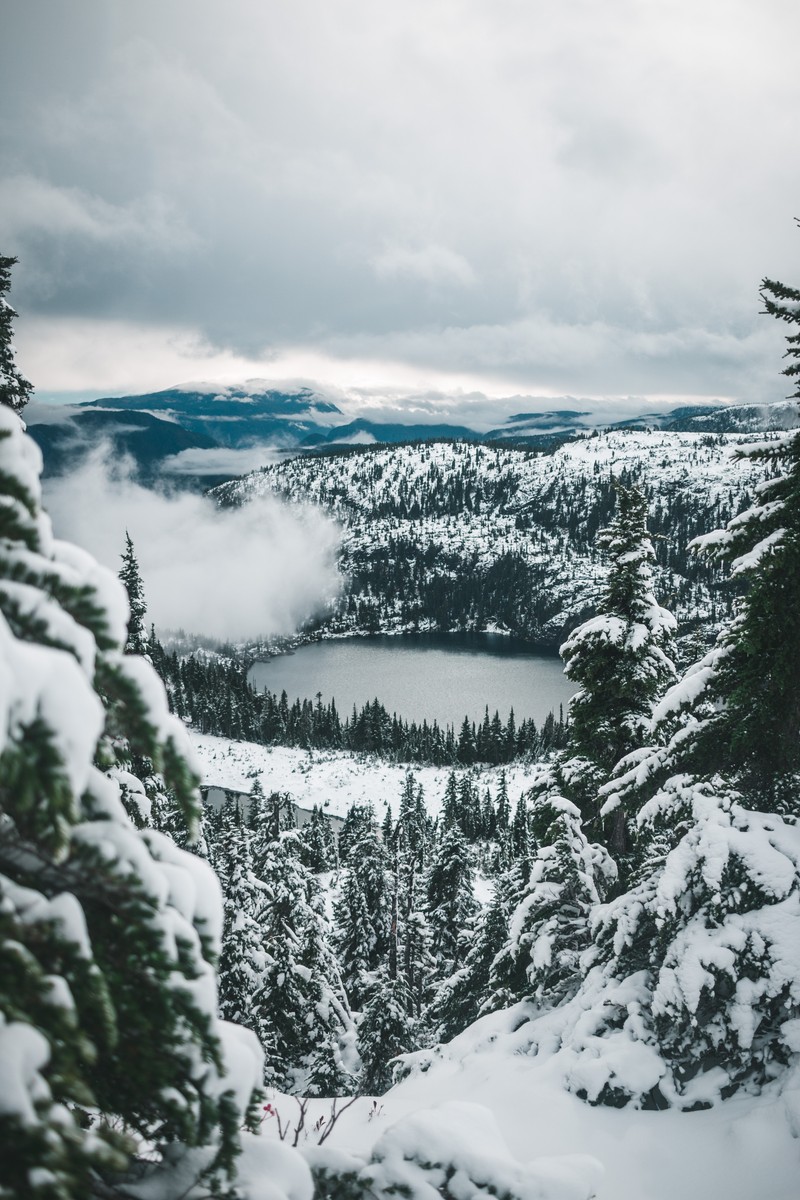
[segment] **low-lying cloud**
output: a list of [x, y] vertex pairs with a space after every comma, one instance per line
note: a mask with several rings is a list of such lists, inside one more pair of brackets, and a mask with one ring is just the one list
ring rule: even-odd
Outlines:
[[190, 493], [159, 494], [134, 483], [125, 465], [111, 464], [106, 449], [91, 455], [78, 474], [56, 479], [46, 485], [45, 500], [58, 536], [79, 543], [115, 572], [119, 568], [126, 530], [130, 533], [141, 569], [148, 605], [148, 617], [158, 628], [180, 629], [222, 640], [246, 640], [292, 632], [301, 621], [323, 608], [339, 589], [336, 565], [338, 527], [316, 508], [289, 506], [274, 497], [262, 497], [238, 509], [219, 510], [209, 499]]
[[167, 474], [201, 476], [242, 475], [275, 461], [281, 453], [273, 444], [260, 444], [240, 448], [218, 447], [207, 448], [193, 447], [165, 458], [160, 469]]

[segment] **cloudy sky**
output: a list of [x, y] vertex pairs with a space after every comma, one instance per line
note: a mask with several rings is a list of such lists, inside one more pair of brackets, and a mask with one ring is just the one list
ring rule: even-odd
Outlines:
[[364, 399], [413, 395], [635, 398], [655, 403], [674, 398], [779, 399], [786, 391], [778, 373], [782, 332], [758, 314], [758, 283], [765, 274], [796, 283], [800, 275], [800, 78], [796, 66], [800, 11], [797, 0], [268, 0], [7, 0], [0, 43], [0, 251], [19, 256], [12, 298], [18, 311], [18, 360], [44, 398], [142, 391], [194, 379], [303, 378]]

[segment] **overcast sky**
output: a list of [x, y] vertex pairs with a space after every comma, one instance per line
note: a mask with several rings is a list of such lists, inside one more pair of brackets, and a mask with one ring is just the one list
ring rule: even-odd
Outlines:
[[800, 278], [800, 75], [800, 4], [793, 0], [257, 0], [4, 0], [0, 44], [0, 252], [18, 255], [12, 299], [18, 311], [18, 358], [40, 395], [138, 392], [194, 379], [304, 378], [371, 400], [410, 393], [599, 397], [780, 399], [787, 390], [780, 376], [781, 330], [758, 314], [761, 277]]

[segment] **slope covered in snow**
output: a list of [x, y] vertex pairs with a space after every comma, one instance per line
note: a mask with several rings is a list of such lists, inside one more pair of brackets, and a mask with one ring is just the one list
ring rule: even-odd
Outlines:
[[730, 598], [715, 587], [720, 577], [686, 552], [690, 539], [724, 523], [749, 503], [766, 467], [737, 457], [744, 435], [718, 435], [654, 431], [613, 431], [565, 444], [551, 454], [467, 443], [444, 443], [362, 450], [333, 456], [296, 458], [265, 468], [215, 490], [213, 494], [221, 505], [238, 505], [271, 491], [295, 503], [316, 503], [341, 522], [344, 531], [339, 567], [347, 583], [324, 627], [327, 632], [501, 627], [553, 646], [591, 609], [603, 566], [594, 538], [613, 510], [615, 480], [640, 486], [650, 501], [650, 528], [657, 537], [659, 598], [685, 623], [694, 619], [711, 628], [727, 610]]
[[[260, 779], [264, 792], [286, 792], [300, 808], [324, 807], [329, 816], [343, 817], [353, 805], [373, 804], [379, 820], [388, 804], [396, 818], [400, 796], [409, 768], [369, 755], [356, 755], [341, 751], [315, 751], [276, 746], [272, 747], [207, 735], [190, 730], [189, 737], [201, 769], [204, 785], [221, 787], [233, 791], [249, 793], [256, 778]], [[482, 792], [488, 787], [496, 794], [501, 772], [505, 770], [509, 799], [513, 806], [530, 784], [531, 766], [518, 761], [504, 768], [484, 768], [477, 771]], [[450, 767], [414, 767], [411, 772], [424, 789], [427, 810], [434, 818], [439, 812]]]
[[[508, 1025], [508, 1012], [484, 1019], [451, 1044], [447, 1059], [401, 1082], [375, 1104], [361, 1098], [341, 1119], [328, 1143], [335, 1149], [365, 1155], [393, 1123], [418, 1112], [433, 1121], [441, 1106], [465, 1100], [485, 1107], [501, 1131], [512, 1155], [522, 1163], [557, 1162], [565, 1176], [578, 1155], [586, 1155], [600, 1162], [602, 1170], [595, 1186], [598, 1200], [796, 1200], [800, 1170], [800, 1081], [795, 1074], [784, 1081], [783, 1089], [759, 1098], [735, 1097], [705, 1112], [647, 1111], [590, 1106], [563, 1090], [549, 1060], [528, 1057], [502, 1036]], [[272, 1097], [281, 1116], [293, 1116], [294, 1101]], [[329, 1106], [317, 1100], [309, 1115], [313, 1118]], [[266, 1136], [275, 1136], [267, 1123]]]

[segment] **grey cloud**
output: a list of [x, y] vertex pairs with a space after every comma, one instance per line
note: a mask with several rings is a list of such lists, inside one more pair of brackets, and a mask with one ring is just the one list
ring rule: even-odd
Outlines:
[[0, 238], [22, 261], [15, 280], [15, 303], [32, 316], [114, 318], [193, 331], [209, 347], [267, 359], [290, 347], [327, 347], [331, 353], [368, 352], [387, 364], [412, 362], [424, 368], [498, 372], [520, 387], [594, 392], [723, 391], [739, 397], [765, 377], [756, 290], [762, 274], [787, 275], [800, 164], [785, 143], [785, 112], [796, 110], [800, 89], [791, 55], [800, 15], [793, 6], [753, 6], [738, 0], [642, 5], [631, 0], [435, 5], [416, 0], [392, 8], [361, 0], [265, 5], [258, 0], [234, 0], [224, 8], [189, 2], [87, 0], [78, 7], [32, 0], [14, 12], [15, 37], [6, 38], [5, 173], [29, 189], [0, 195]]

